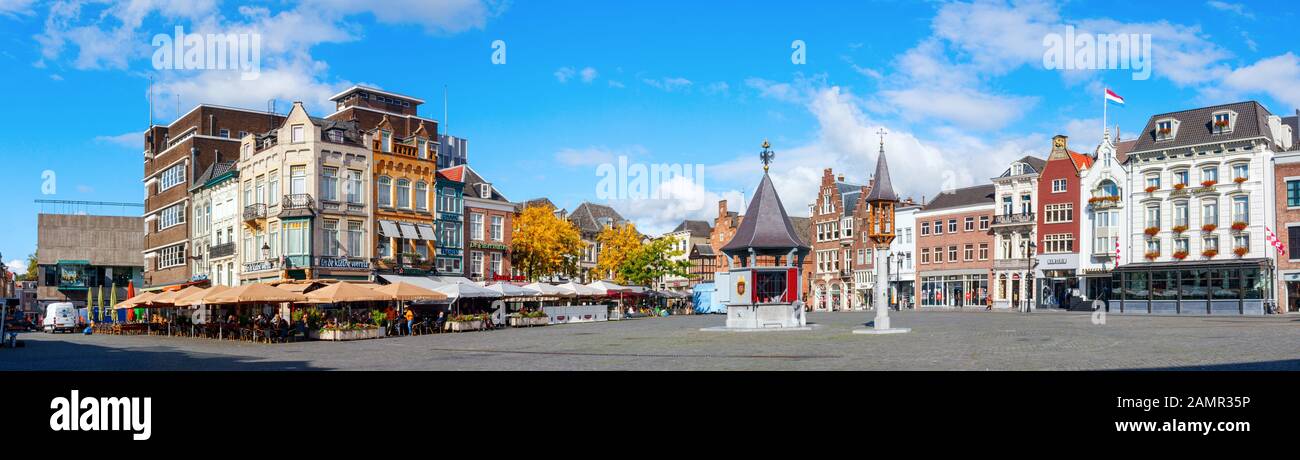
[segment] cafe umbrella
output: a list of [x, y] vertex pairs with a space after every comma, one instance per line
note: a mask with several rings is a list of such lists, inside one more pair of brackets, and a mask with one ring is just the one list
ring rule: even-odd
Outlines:
[[296, 302], [301, 302], [307, 300], [304, 295], [287, 291], [264, 283], [254, 283], [240, 286], [223, 291], [206, 295], [202, 300], [204, 304], [218, 304], [233, 305], [236, 309], [245, 304]]

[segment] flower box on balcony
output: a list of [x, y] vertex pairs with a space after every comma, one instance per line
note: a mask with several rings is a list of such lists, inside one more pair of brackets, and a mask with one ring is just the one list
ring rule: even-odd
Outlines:
[[1190, 228], [1186, 225], [1179, 225], [1172, 227], [1172, 231], [1175, 233], [1181, 234]]
[[1153, 260], [1157, 259], [1160, 255], [1160, 253], [1158, 252], [1145, 252], [1144, 257], [1148, 260]]
[[1249, 251], [1247, 248], [1243, 247], [1238, 247], [1233, 250], [1233, 251], [1236, 256], [1240, 257], [1244, 257]]
[[1187, 185], [1183, 183], [1175, 183], [1173, 187], [1174, 190], [1183, 190]]
[[1155, 186], [1149, 186], [1144, 189], [1147, 193], [1152, 193], [1159, 189], [1159, 187]]
[[1207, 180], [1200, 184], [1204, 187], [1212, 187], [1217, 184], [1217, 180]]
[[1240, 231], [1244, 230], [1248, 227], [1248, 223], [1244, 222], [1237, 221], [1232, 223], [1231, 229], [1235, 231]]
[[1172, 255], [1172, 257], [1176, 259], [1181, 260], [1185, 259], [1189, 254], [1187, 251], [1175, 251]]
[[1148, 236], [1154, 236], [1160, 232], [1158, 231], [1160, 231], [1158, 227], [1147, 227], [1144, 232]]
[[1245, 182], [1249, 179], [1245, 177], [1237, 177], [1232, 180], [1237, 184], [1240, 184]]
[[1201, 227], [1201, 228], [1203, 232], [1212, 232], [1216, 230], [1218, 225], [1214, 224], [1206, 224]]
[[1206, 257], [1207, 258], [1212, 258], [1218, 255], [1218, 251], [1214, 249], [1207, 249], [1202, 252], [1202, 256]]

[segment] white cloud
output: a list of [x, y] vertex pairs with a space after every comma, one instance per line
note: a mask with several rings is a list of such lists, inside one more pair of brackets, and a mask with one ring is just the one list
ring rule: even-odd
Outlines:
[[720, 94], [725, 95], [729, 93], [730, 87], [728, 83], [724, 82], [713, 82], [706, 86], [703, 90], [705, 94], [714, 95]]
[[694, 84], [690, 80], [679, 77], [667, 77], [660, 79], [655, 79], [643, 78], [642, 81], [649, 86], [669, 92], [690, 88]]
[[1232, 70], [1223, 80], [1221, 87], [1206, 92], [1210, 95], [1226, 99], [1239, 99], [1243, 93], [1263, 93], [1291, 107], [1300, 107], [1300, 59], [1290, 51], [1285, 54], [1262, 59], [1250, 65]]
[[9, 271], [16, 274], [25, 274], [27, 271], [27, 265], [25, 261], [17, 259], [13, 259], [5, 263]]
[[649, 235], [659, 235], [670, 231], [685, 219], [705, 220], [711, 222], [716, 215], [716, 203], [720, 200], [729, 200], [729, 209], [739, 208], [744, 199], [743, 193], [737, 190], [729, 190], [720, 192], [710, 191], [701, 184], [681, 176], [677, 176], [661, 184], [659, 189], [665, 198], [657, 199], [639, 199], [611, 200], [607, 202], [626, 218], [635, 222], [639, 231]]
[[142, 139], [143, 134], [140, 132], [129, 132], [116, 135], [106, 135], [96, 136], [93, 140], [97, 143], [102, 143], [109, 144], [125, 148], [143, 149]]
[[23, 16], [30, 16], [34, 14], [32, 7], [34, 0], [0, 0], [0, 16], [14, 17]]
[[575, 70], [570, 67], [562, 67], [557, 69], [553, 74], [556, 79], [559, 83], [566, 83], [575, 76]]
[[589, 67], [584, 67], [579, 73], [580, 78], [583, 82], [588, 84], [594, 81], [598, 77], [598, 73], [595, 68]]
[[614, 88], [625, 88], [625, 86], [622, 82], [613, 80], [608, 80], [607, 82], [609, 87]]
[[643, 146], [637, 145], [613, 149], [603, 146], [591, 146], [583, 148], [563, 148], [556, 152], [555, 159], [563, 165], [572, 166], [593, 166], [603, 164], [612, 164], [616, 162], [619, 156], [634, 157], [644, 155], [646, 150]]
[[1254, 17], [1253, 13], [1247, 11], [1245, 5], [1237, 3], [1231, 3], [1215, 0], [1207, 1], [1207, 5], [1221, 11], [1230, 12], [1249, 19], [1253, 19]]

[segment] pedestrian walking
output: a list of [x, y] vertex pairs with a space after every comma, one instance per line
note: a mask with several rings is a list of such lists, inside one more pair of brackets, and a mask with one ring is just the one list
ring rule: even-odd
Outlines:
[[414, 315], [411, 309], [408, 308], [405, 313], [404, 317], [406, 321], [407, 325], [407, 335], [414, 335], [413, 327], [414, 319]]

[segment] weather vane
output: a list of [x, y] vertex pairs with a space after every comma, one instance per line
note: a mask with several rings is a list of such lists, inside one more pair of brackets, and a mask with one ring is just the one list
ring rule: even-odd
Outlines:
[[760, 160], [762, 161], [765, 173], [768, 171], [769, 165], [773, 160], [776, 153], [770, 150], [770, 145], [769, 140], [765, 139], [762, 145], [763, 150], [760, 153]]

